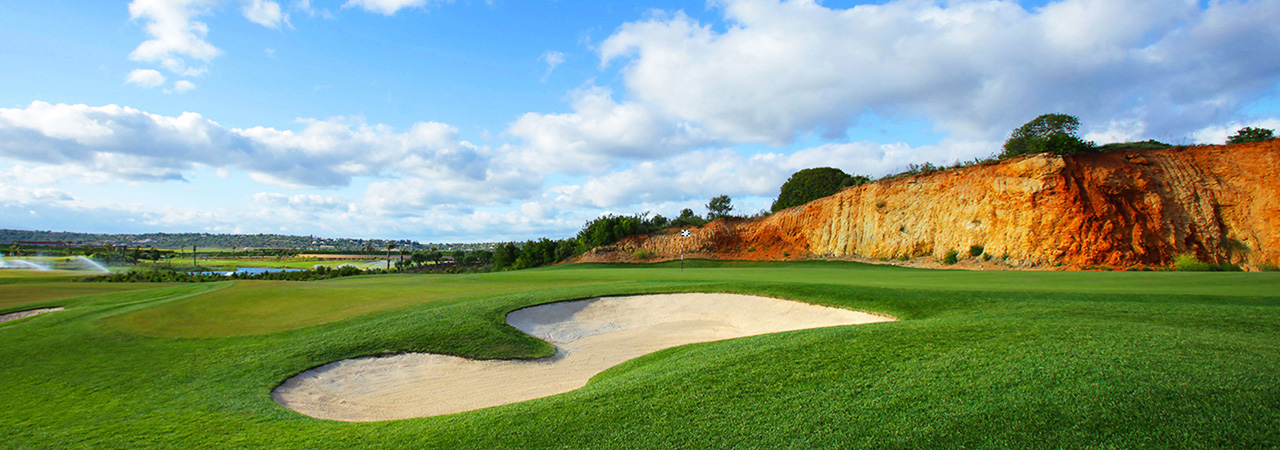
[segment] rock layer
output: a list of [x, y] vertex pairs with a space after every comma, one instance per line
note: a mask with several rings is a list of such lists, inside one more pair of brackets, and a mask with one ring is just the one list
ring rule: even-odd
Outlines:
[[650, 236], [634, 236], [583, 255], [582, 261], [630, 261], [643, 254], [648, 261], [678, 258], [681, 253], [694, 258], [773, 260], [819, 257], [859, 257], [877, 259], [935, 259], [954, 249], [966, 258], [971, 246], [979, 246], [994, 259], [1014, 267], [1164, 266], [1181, 254], [1190, 254], [1205, 262], [1237, 264], [1249, 268], [1280, 264], [1280, 140], [1264, 143], [1083, 154], [1065, 157], [1043, 154], [846, 188], [835, 195], [759, 218], [718, 220], [693, 230], [688, 239], [672, 229]]

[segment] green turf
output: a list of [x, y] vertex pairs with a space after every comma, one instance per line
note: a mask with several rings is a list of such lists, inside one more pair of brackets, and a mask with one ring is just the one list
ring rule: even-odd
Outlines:
[[[647, 266], [576, 266], [475, 276], [362, 277], [314, 283], [236, 282], [182, 285], [67, 299], [65, 311], [0, 325], [0, 434], [3, 448], [1138, 448], [1277, 448], [1280, 438], [1280, 279], [1266, 273], [1108, 273], [924, 271], [848, 264], [698, 264], [696, 270]], [[493, 358], [527, 358], [550, 354], [552, 348], [503, 324], [504, 312], [526, 305], [595, 295], [679, 291], [749, 292], [893, 314], [899, 322], [808, 330], [678, 347], [639, 358], [600, 374], [584, 389], [538, 400], [441, 417], [374, 423], [342, 423], [307, 418], [275, 404], [270, 397], [272, 387], [303, 369], [348, 357], [413, 350]], [[300, 307], [308, 313], [283, 319], [271, 312]], [[155, 337], [146, 334], [227, 336], [207, 338]], [[237, 320], [210, 322], [219, 313]]]
[[157, 285], [114, 283], [92, 283], [57, 281], [44, 281], [48, 278], [38, 278], [39, 282], [0, 284], [0, 313], [9, 310], [21, 305], [50, 302], [77, 297], [108, 293], [131, 291], [146, 289], [153, 289]]

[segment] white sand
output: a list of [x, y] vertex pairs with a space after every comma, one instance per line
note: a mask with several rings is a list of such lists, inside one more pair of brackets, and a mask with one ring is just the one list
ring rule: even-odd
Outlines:
[[423, 353], [351, 359], [328, 364], [302, 373], [286, 381], [272, 393], [277, 402], [311, 417], [345, 421], [377, 421], [441, 415], [513, 403], [567, 392], [584, 386], [591, 377], [620, 363], [659, 350], [680, 345], [809, 328], [891, 321], [889, 317], [772, 298], [725, 294], [672, 294], [600, 298], [540, 305], [515, 311], [506, 316], [509, 324], [529, 334], [549, 341], [560, 350], [553, 357], [530, 361], [480, 361], [457, 357]]
[[29, 310], [0, 315], [0, 323], [6, 322], [51, 312], [62, 311], [64, 307], [56, 307], [54, 308], [46, 308]]

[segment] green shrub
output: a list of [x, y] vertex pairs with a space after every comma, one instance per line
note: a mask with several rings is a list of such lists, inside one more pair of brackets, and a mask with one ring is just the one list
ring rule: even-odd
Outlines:
[[983, 257], [983, 261], [990, 261], [992, 258], [993, 257], [989, 254], [984, 254]]
[[645, 260], [650, 258], [654, 255], [652, 253], [644, 249], [639, 249], [634, 251], [631, 256], [636, 259]]
[[949, 250], [944, 256], [942, 262], [945, 264], [952, 265], [958, 262], [958, 250]]
[[1045, 153], [1052, 153], [1060, 155], [1069, 155], [1095, 148], [1095, 144], [1081, 139], [1077, 134], [1080, 125], [1078, 117], [1065, 114], [1044, 114], [1014, 130], [1010, 137], [1004, 145], [1003, 152], [998, 156], [1002, 159], [1026, 154]]
[[1280, 271], [1280, 267], [1277, 267], [1277, 265], [1270, 263], [1264, 263], [1260, 266], [1260, 270], [1266, 272], [1275, 272]]
[[1169, 144], [1157, 141], [1153, 139], [1152, 140], [1133, 142], [1117, 143], [1113, 143], [1102, 145], [1096, 148], [1097, 151], [1135, 150], [1147, 150], [1172, 148], [1173, 146]]
[[858, 175], [850, 175], [839, 169], [827, 167], [802, 169], [795, 173], [781, 186], [779, 196], [772, 204], [771, 211], [775, 212], [788, 208], [801, 205], [817, 199], [835, 194], [842, 188], [864, 184], [870, 181], [869, 177]]
[[1173, 266], [1174, 270], [1181, 271], [1212, 271], [1216, 269], [1216, 266], [1199, 260], [1192, 255], [1188, 254], [1183, 254], [1175, 257]]
[[1246, 127], [1237, 131], [1235, 135], [1229, 137], [1226, 143], [1230, 145], [1257, 142], [1262, 142], [1271, 140], [1275, 138], [1273, 130], [1261, 128]]
[[974, 257], [978, 257], [984, 253], [984, 247], [980, 245], [972, 245], [969, 249], [969, 254]]

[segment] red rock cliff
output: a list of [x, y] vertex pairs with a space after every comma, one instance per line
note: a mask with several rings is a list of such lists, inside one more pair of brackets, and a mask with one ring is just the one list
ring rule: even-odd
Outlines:
[[692, 237], [681, 240], [675, 229], [650, 236], [632, 237], [584, 255], [583, 261], [630, 261], [639, 249], [657, 259], [678, 258], [682, 243], [687, 257], [727, 259], [797, 259], [816, 256], [936, 260], [952, 249], [966, 255], [971, 245], [980, 245], [998, 261], [1016, 267], [1105, 265], [1115, 267], [1170, 264], [1174, 256], [1187, 253], [1213, 263], [1230, 262], [1252, 268], [1280, 262], [1280, 142], [1140, 151], [1119, 151], [1071, 156], [1034, 155], [954, 170], [885, 181], [844, 189], [840, 193], [761, 218], [721, 220], [693, 230]]

